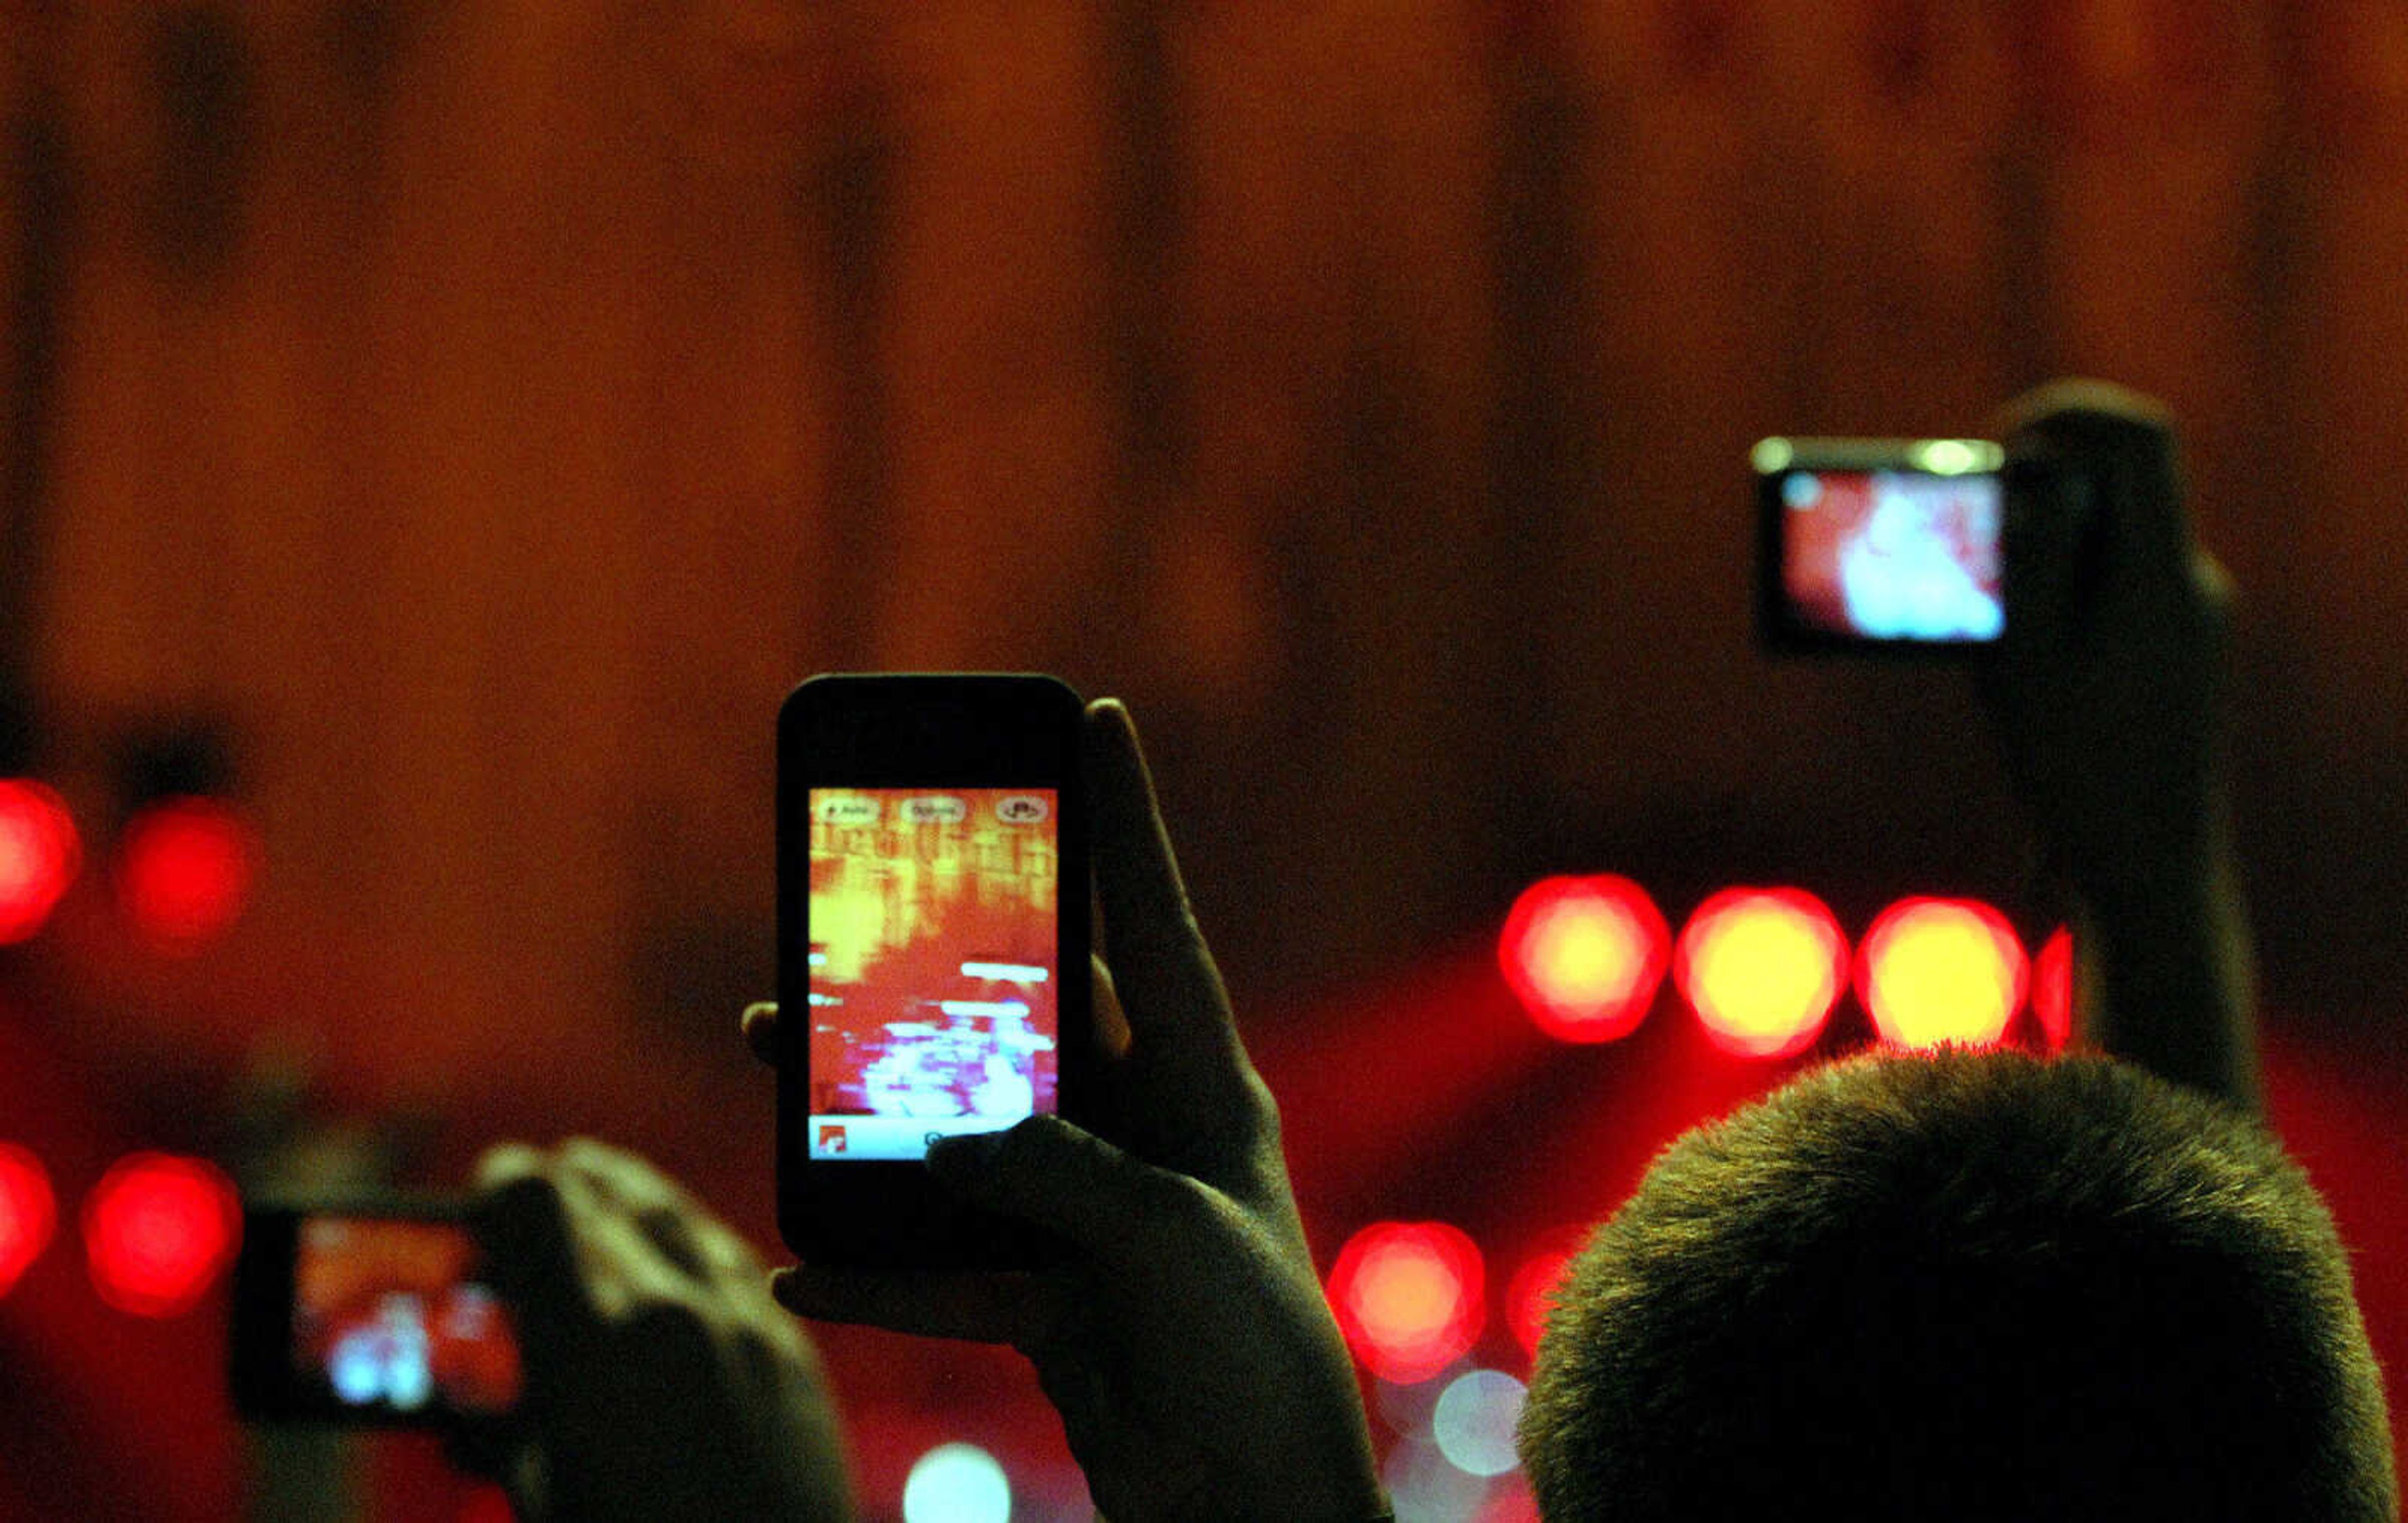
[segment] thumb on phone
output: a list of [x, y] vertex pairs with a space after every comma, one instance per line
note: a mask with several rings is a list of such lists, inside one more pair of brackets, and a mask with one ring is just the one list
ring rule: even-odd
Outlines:
[[1115, 1146], [1054, 1115], [1030, 1115], [1004, 1132], [947, 1138], [930, 1145], [925, 1160], [930, 1171], [973, 1204], [1044, 1227], [1105, 1262], [1140, 1253], [1155, 1228], [1185, 1218], [1200, 1187], [1185, 1177], [1140, 1161]]

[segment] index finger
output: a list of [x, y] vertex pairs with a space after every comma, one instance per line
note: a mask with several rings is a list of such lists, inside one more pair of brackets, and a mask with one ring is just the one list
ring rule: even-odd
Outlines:
[[740, 1027], [743, 1039], [755, 1058], [774, 1068], [778, 1061], [778, 1033], [779, 1005], [775, 1000], [748, 1003], [740, 1014]]
[[1105, 958], [1134, 1039], [1140, 1046], [1226, 1036], [1230, 1027], [1226, 993], [1194, 915], [1160, 812], [1132, 718], [1117, 700], [1102, 698], [1089, 708], [1085, 728], [1085, 768], [1093, 797], [1095, 877], [1104, 917]]
[[771, 1295], [790, 1313], [815, 1320], [874, 1327], [916, 1336], [1010, 1344], [1025, 1352], [1045, 1346], [1065, 1317], [1068, 1295], [1060, 1281], [1018, 1272], [887, 1272], [799, 1265], [775, 1272], [770, 1280]]

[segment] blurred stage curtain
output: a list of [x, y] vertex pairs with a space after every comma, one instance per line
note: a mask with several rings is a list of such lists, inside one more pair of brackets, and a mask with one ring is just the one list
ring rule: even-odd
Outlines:
[[2277, 921], [2360, 911], [2400, 948], [2408, 714], [2394, 646], [2407, 609], [2408, 11], [2389, 2], [1992, 1], [916, 0], [910, 5], [311, 0], [81, 7], [1, 4], [11, 523], [25, 661], [64, 727], [188, 706], [234, 723], [273, 855], [258, 948], [348, 927], [366, 962], [445, 969], [294, 995], [426, 1031], [423, 1073], [494, 1055], [497, 1005], [538, 1026], [654, 999], [719, 1027], [767, 976], [769, 716], [793, 680], [841, 666], [1049, 668], [1138, 703], [1163, 765], [1209, 924], [1252, 982], [1327, 977], [1458, 925], [1567, 839], [1619, 840], [1652, 819], [1821, 815], [1928, 834], [1999, 802], [1956, 687], [1922, 674], [1770, 672], [1750, 648], [1744, 446], [1762, 432], [1965, 432], [2022, 384], [2067, 369], [2108, 374], [2168, 395], [2190, 424], [2204, 532], [2250, 589], [2252, 842]]

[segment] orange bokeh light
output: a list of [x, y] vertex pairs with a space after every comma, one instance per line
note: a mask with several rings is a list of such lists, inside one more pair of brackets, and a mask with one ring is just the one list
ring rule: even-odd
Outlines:
[[1536, 1024], [1561, 1041], [1604, 1042], [1627, 1035], [1643, 1020], [1664, 976], [1670, 931], [1646, 891], [1626, 877], [1603, 875], [1546, 878], [1522, 893], [1511, 911], [1499, 944], [1499, 963], [1505, 976]]
[[1856, 989], [1882, 1038], [1898, 1046], [1921, 1050], [1945, 1044], [1985, 1046], [1999, 1042], [2025, 995], [2029, 969], [2021, 943], [2000, 912], [1976, 900], [1913, 897], [1892, 906], [1877, 918], [1861, 943], [1856, 970]]
[[80, 841], [71, 815], [58, 795], [46, 785], [26, 778], [0, 778], [0, 943], [14, 943], [36, 934], [73, 881], [82, 862]]
[[1469, 1236], [1448, 1224], [1382, 1222], [1362, 1228], [1344, 1246], [1329, 1278], [1329, 1298], [1346, 1340], [1357, 1358], [1377, 1375], [1395, 1384], [1412, 1384], [1440, 1372], [1473, 1346], [1484, 1324], [1484, 1274], [1481, 1253]]
[[1698, 907], [1684, 930], [1674, 956], [1674, 980], [1714, 1045], [1737, 1056], [1777, 1059], [1801, 1052], [1818, 1038], [1843, 985], [1847, 957], [1846, 940], [1828, 908], [1812, 896], [1793, 888], [1732, 888], [1714, 895]]

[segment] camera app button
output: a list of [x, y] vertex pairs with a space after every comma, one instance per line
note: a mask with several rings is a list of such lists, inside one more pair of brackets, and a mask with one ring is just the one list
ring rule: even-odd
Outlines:
[[873, 826], [879, 822], [880, 804], [877, 798], [847, 794], [836, 794], [817, 798], [814, 813], [819, 822], [830, 826], [853, 827]]
[[1003, 797], [995, 806], [996, 818], [1006, 825], [1032, 825], [1043, 822], [1050, 816], [1050, 805], [1046, 799], [1033, 795], [1015, 795]]

